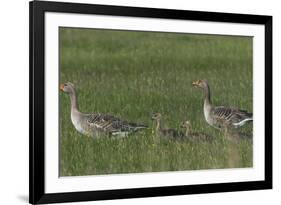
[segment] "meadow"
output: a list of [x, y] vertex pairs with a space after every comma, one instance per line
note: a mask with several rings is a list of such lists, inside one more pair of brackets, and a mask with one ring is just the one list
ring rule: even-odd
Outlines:
[[[66, 93], [60, 93], [60, 148], [60, 176], [72, 176], [129, 173], [211, 169], [253, 167], [253, 153], [252, 138], [247, 138], [234, 142], [225, 137], [223, 133], [209, 126], [205, 121], [203, 113], [203, 93], [198, 89], [192, 87], [192, 81], [200, 79], [207, 79], [211, 88], [213, 105], [228, 105], [245, 109], [252, 112], [253, 87], [252, 82], [252, 37], [246, 37], [145, 32], [120, 31], [66, 28], [60, 28], [59, 34], [60, 42], [60, 83], [70, 82], [74, 83], [78, 96], [79, 111], [87, 113], [95, 112], [108, 113], [130, 121], [147, 124], [149, 127], [146, 131], [137, 133], [121, 139], [108, 138], [92, 139], [77, 132], [71, 122], [70, 115], [70, 99]], [[164, 117], [164, 124], [168, 127], [179, 129], [180, 122], [190, 120], [193, 131], [206, 133], [212, 137], [212, 141], [179, 142], [166, 140], [158, 140], [155, 135], [151, 118], [151, 113], [160, 112]], [[241, 131], [248, 134], [252, 134], [252, 124], [247, 124]]]

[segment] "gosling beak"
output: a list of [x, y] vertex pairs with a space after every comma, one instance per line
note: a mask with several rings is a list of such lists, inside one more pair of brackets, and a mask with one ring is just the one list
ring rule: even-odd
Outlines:
[[61, 84], [60, 86], [60, 90], [63, 91], [64, 91], [64, 84]]

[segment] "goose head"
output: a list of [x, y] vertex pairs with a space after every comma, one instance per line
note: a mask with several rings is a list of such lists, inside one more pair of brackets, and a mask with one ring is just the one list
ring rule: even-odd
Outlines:
[[73, 84], [69, 82], [65, 83], [60, 85], [60, 90], [69, 94], [73, 94], [74, 92], [74, 84]]
[[153, 120], [159, 121], [162, 117], [163, 116], [159, 113], [154, 113], [151, 118]]
[[207, 80], [195, 80], [197, 81], [193, 81], [192, 84], [194, 87], [203, 88], [201, 89], [206, 89], [208, 86], [208, 84]]

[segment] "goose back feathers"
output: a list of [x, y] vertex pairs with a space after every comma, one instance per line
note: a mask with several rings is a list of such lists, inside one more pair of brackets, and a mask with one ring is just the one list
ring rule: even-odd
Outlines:
[[252, 121], [253, 119], [252, 117], [253, 115], [245, 110], [241, 110], [234, 108], [230, 108], [222, 106], [218, 106], [220, 107], [215, 107], [211, 110], [211, 114], [213, 119], [213, 122], [212, 122], [216, 127], [221, 128], [224, 126], [231, 126], [235, 128], [237, 128], [244, 125], [247, 121]]
[[102, 130], [112, 135], [117, 135], [122, 134], [122, 135], [137, 131], [141, 129], [147, 128], [147, 126], [135, 123], [129, 122], [108, 114], [96, 113], [94, 113], [88, 116], [87, 122], [91, 128], [95, 129]]

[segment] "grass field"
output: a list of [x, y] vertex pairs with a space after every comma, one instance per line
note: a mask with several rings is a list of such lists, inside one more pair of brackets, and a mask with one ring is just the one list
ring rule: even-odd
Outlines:
[[[203, 96], [201, 90], [193, 88], [191, 84], [193, 80], [208, 79], [213, 96], [212, 100], [215, 105], [229, 105], [252, 111], [252, 37], [243, 37], [179, 34], [98, 30], [60, 28], [60, 82], [64, 83], [69, 81], [75, 84], [78, 96], [79, 110], [86, 113], [95, 112], [109, 113], [130, 121], [145, 123], [150, 127], [147, 131], [132, 135], [126, 138], [119, 139], [105, 138], [96, 140], [79, 134], [72, 125], [70, 118], [70, 100], [66, 93], [60, 93], [60, 176], [66, 176], [146, 172], [229, 168], [232, 167], [251, 167], [253, 163], [253, 155], [252, 140], [248, 138], [235, 142], [230, 141], [219, 131], [209, 126], [205, 121], [203, 115]], [[186, 120], [190, 120], [194, 131], [203, 132], [215, 138], [212, 142], [186, 142], [182, 143], [164, 140], [158, 141], [153, 134], [151, 116], [152, 112], [160, 112], [164, 117], [164, 122], [167, 127], [179, 128], [179, 122]], [[246, 133], [252, 133], [252, 126], [250, 123], [241, 130]]]

